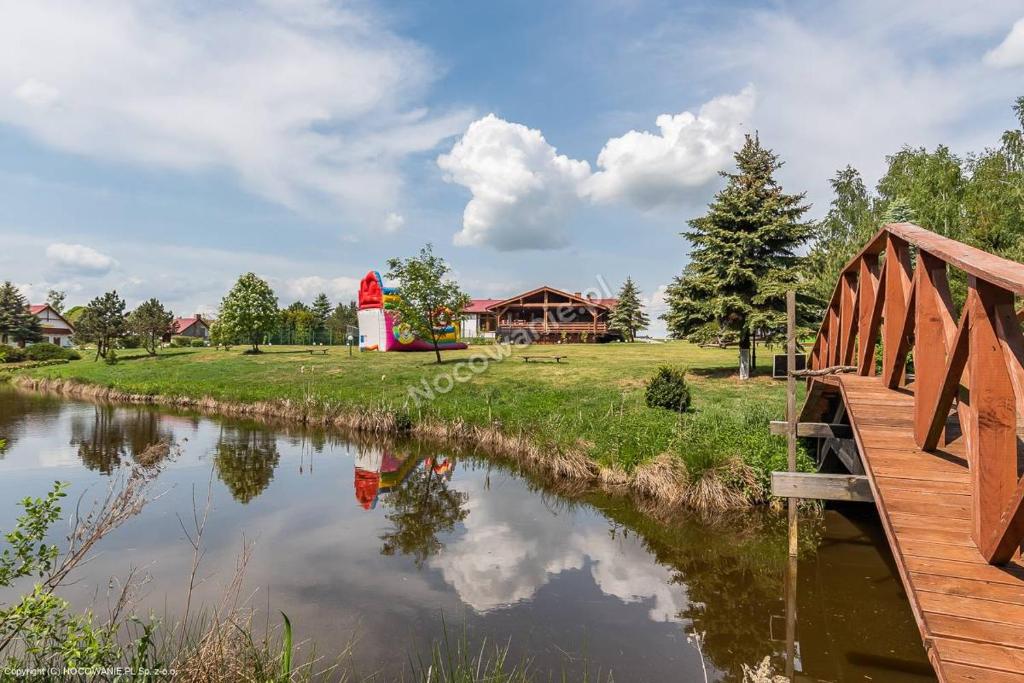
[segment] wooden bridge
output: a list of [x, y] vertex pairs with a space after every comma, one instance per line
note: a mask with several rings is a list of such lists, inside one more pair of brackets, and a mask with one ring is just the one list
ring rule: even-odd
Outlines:
[[1024, 296], [1024, 266], [938, 235], [913, 224], [887, 224], [843, 270], [811, 352], [809, 370], [830, 373], [811, 377], [796, 432], [820, 437], [819, 460], [824, 469], [864, 475], [874, 499], [926, 649], [940, 681], [951, 682], [1024, 683], [1024, 564], [1020, 552], [1024, 533], [1024, 431], [1024, 341], [1015, 298]]

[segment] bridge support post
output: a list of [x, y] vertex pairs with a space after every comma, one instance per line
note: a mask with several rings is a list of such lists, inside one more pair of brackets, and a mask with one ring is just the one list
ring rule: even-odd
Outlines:
[[[796, 302], [795, 291], [789, 290], [786, 297], [787, 313], [787, 455], [787, 464], [789, 472], [795, 472], [797, 467], [797, 447], [796, 377], [794, 376], [796, 351]], [[798, 554], [797, 499], [788, 498], [788, 511], [789, 555], [794, 558]]]

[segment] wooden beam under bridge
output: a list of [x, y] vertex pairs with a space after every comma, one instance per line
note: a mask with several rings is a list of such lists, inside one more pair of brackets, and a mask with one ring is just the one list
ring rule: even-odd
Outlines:
[[788, 498], [814, 499], [853, 502], [874, 502], [867, 476], [862, 475], [784, 472], [772, 472], [772, 494], [777, 497]]
[[[797, 437], [835, 438], [847, 439], [852, 438], [852, 432], [849, 425], [814, 422], [798, 422], [797, 427]], [[771, 421], [769, 426], [771, 434], [780, 435], [786, 435], [789, 423], [785, 421]]]

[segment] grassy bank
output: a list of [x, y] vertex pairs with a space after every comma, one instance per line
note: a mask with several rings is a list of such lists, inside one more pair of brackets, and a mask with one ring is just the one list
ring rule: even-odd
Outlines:
[[[24, 371], [17, 375], [22, 382], [43, 380], [60, 391], [126, 400], [174, 403], [234, 412], [282, 416], [374, 431], [409, 429], [416, 434], [462, 439], [568, 478], [597, 480], [610, 487], [625, 487], [661, 503], [688, 503], [699, 508], [731, 507], [765, 499], [769, 471], [785, 466], [785, 440], [768, 434], [767, 421], [784, 415], [784, 384], [769, 377], [769, 353], [762, 349], [760, 375], [744, 383], [735, 377], [736, 350], [705, 349], [683, 342], [658, 344], [567, 345], [513, 349], [510, 356], [495, 361], [500, 347], [483, 346], [445, 354], [445, 363], [437, 366], [427, 354], [349, 354], [336, 346], [323, 356], [298, 347], [273, 347], [254, 357], [238, 350], [168, 349], [151, 359], [142, 352], [122, 351], [116, 366], [88, 360]], [[694, 404], [685, 415], [646, 406], [644, 383], [663, 363], [686, 369]], [[522, 362], [523, 355], [567, 355], [563, 362]], [[416, 388], [420, 399], [411, 398], [410, 389]]]

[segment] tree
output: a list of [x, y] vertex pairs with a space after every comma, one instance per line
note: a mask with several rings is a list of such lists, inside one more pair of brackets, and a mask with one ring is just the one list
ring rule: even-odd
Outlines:
[[29, 309], [29, 303], [21, 292], [10, 281], [6, 281], [0, 288], [0, 343], [16, 342], [20, 345], [40, 341], [42, 337], [41, 326], [39, 320]]
[[332, 306], [325, 292], [321, 292], [316, 296], [310, 310], [313, 317], [313, 322], [314, 342], [323, 341], [327, 331], [327, 322], [332, 310]]
[[240, 339], [250, 344], [254, 353], [259, 353], [259, 345], [276, 327], [278, 315], [278, 301], [269, 284], [250, 271], [241, 276], [221, 302], [218, 320], [224, 327], [225, 334], [235, 339]]
[[450, 272], [450, 268], [442, 258], [433, 254], [430, 243], [420, 250], [419, 256], [405, 259], [393, 258], [388, 260], [388, 277], [399, 283], [400, 293], [396, 308], [400, 324], [408, 325], [421, 339], [429, 340], [434, 349], [437, 363], [442, 363], [437, 338], [440, 329], [450, 324], [469, 302], [469, 297], [461, 291], [457, 283], [444, 277]]
[[627, 340], [631, 342], [635, 341], [637, 332], [646, 328], [649, 324], [649, 317], [645, 312], [640, 296], [640, 292], [631, 278], [628, 276], [618, 295], [618, 300], [615, 308], [612, 313], [610, 321], [610, 327], [621, 332]]
[[79, 318], [76, 326], [75, 337], [77, 343], [96, 343], [95, 361], [101, 356], [106, 358], [116, 341], [125, 335], [127, 327], [124, 311], [126, 306], [125, 301], [119, 297], [115, 290], [93, 299]]
[[840, 270], [864, 245], [879, 228], [877, 203], [865, 185], [859, 172], [850, 165], [837, 172], [830, 181], [834, 195], [826, 216], [814, 225], [814, 242], [805, 261], [805, 281], [804, 294], [822, 311], [829, 304]]
[[165, 334], [174, 334], [174, 318], [173, 313], [165, 308], [159, 300], [153, 298], [139, 305], [128, 317], [128, 329], [140, 338], [144, 347], [151, 356], [156, 355], [157, 345]]
[[381, 554], [389, 556], [399, 553], [412, 556], [417, 567], [422, 567], [427, 559], [442, 549], [443, 544], [437, 535], [451, 532], [457, 524], [465, 519], [469, 512], [465, 506], [469, 496], [465, 493], [449, 488], [447, 480], [434, 472], [429, 459], [386, 498], [385, 503], [391, 510], [386, 516], [394, 527], [380, 536], [382, 543]]
[[66, 295], [65, 291], [52, 289], [48, 291], [47, 298], [47, 302], [53, 309], [59, 313], [63, 313], [64, 306], [66, 299]]
[[219, 477], [225, 484], [235, 500], [244, 504], [253, 500], [269, 486], [280, 458], [276, 437], [272, 431], [261, 429], [238, 428], [237, 430], [223, 429], [214, 452], [213, 463]]
[[338, 303], [328, 320], [328, 326], [336, 343], [346, 343], [350, 327], [354, 328], [358, 328], [358, 309], [357, 302], [353, 300], [346, 304]]
[[809, 206], [804, 203], [805, 194], [785, 194], [773, 175], [782, 165], [775, 153], [762, 147], [756, 134], [746, 136], [745, 143], [735, 156], [737, 173], [721, 172], [727, 185], [717, 193], [706, 215], [689, 221], [691, 230], [684, 233], [693, 246], [689, 265], [667, 290], [669, 309], [665, 317], [674, 336], [683, 336], [698, 333], [709, 325], [739, 334], [740, 378], [749, 377], [751, 341], [757, 335], [774, 336], [785, 330], [785, 290], [795, 287], [799, 278], [797, 250], [812, 234], [811, 224], [801, 221]]
[[895, 154], [887, 157], [888, 169], [877, 185], [880, 198], [885, 205], [897, 199], [908, 207], [923, 227], [954, 239], [963, 239], [963, 198], [968, 180], [961, 159], [945, 146], [940, 144], [932, 153], [925, 149], [905, 147]]

